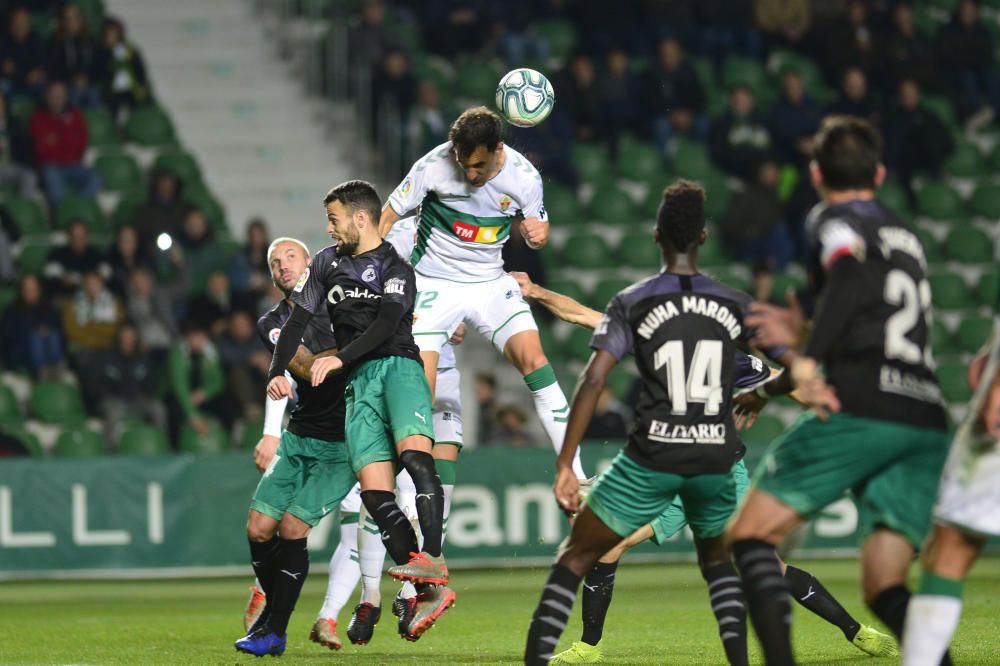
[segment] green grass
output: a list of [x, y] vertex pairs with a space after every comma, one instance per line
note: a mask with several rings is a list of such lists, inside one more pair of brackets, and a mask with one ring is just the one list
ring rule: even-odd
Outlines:
[[[231, 644], [240, 636], [242, 611], [250, 580], [243, 579], [155, 581], [15, 582], [0, 584], [0, 664], [260, 664], [257, 659], [236, 653]], [[458, 593], [457, 606], [415, 645], [399, 639], [388, 607], [370, 646], [351, 646], [344, 635], [350, 607], [339, 618], [346, 647], [335, 655], [306, 640], [325, 588], [325, 566], [316, 562], [289, 628], [289, 645], [281, 663], [408, 664], [517, 664], [522, 654], [526, 628], [546, 574], [543, 570], [454, 572], [453, 583]], [[722, 664], [724, 659], [700, 575], [692, 564], [622, 566], [603, 642], [607, 664]], [[966, 587], [966, 606], [953, 651], [957, 664], [1000, 663], [997, 634], [1000, 611], [1000, 558], [980, 561]], [[797, 606], [793, 631], [797, 654], [802, 664], [889, 664], [890, 660], [872, 660], [847, 643], [837, 629]], [[873, 621], [859, 600], [856, 561], [807, 561], [798, 563], [818, 577], [861, 622]], [[579, 638], [579, 601], [560, 648]], [[759, 653], [751, 640], [751, 661], [760, 664]], [[389, 600], [393, 587], [387, 581], [382, 592]]]

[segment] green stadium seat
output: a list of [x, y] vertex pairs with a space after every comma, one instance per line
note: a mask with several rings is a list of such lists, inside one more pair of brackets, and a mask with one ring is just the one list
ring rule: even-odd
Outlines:
[[651, 228], [650, 230], [631, 232], [623, 237], [618, 249], [618, 256], [626, 267], [642, 270], [657, 271], [661, 264], [661, 255], [660, 248], [654, 241]]
[[960, 195], [953, 189], [944, 183], [931, 182], [923, 186], [917, 195], [917, 205], [919, 213], [932, 219], [953, 221], [964, 216], [963, 206]]
[[671, 161], [672, 171], [683, 174], [687, 178], [697, 181], [709, 177], [714, 169], [706, 147], [703, 143], [682, 137], [674, 142]]
[[951, 130], [953, 134], [957, 134], [960, 126], [955, 108], [950, 99], [943, 96], [923, 96], [921, 104], [926, 108], [932, 111], [939, 116], [943, 123]]
[[897, 181], [887, 181], [879, 188], [877, 196], [880, 202], [893, 211], [899, 214], [905, 214], [911, 210], [910, 202], [904, 189]]
[[85, 458], [101, 456], [107, 453], [103, 437], [99, 434], [81, 427], [65, 430], [58, 436], [53, 449], [53, 454], [58, 457], [69, 458]]
[[688, 55], [684, 58], [692, 67], [697, 75], [700, 83], [706, 91], [713, 91], [716, 87], [716, 77], [714, 65], [709, 59], [696, 57]]
[[29, 412], [33, 417], [45, 422], [66, 425], [80, 423], [86, 418], [82, 400], [77, 388], [73, 385], [65, 382], [55, 381], [39, 381], [33, 385], [29, 400]]
[[719, 265], [711, 268], [702, 269], [702, 272], [714, 279], [726, 285], [738, 290], [748, 292], [748, 284], [743, 272], [737, 270], [733, 270], [724, 265]]
[[6, 287], [0, 287], [0, 318], [3, 314], [16, 299], [18, 294], [16, 287], [10, 286]]
[[577, 31], [573, 23], [565, 19], [553, 18], [536, 21], [534, 25], [534, 32], [549, 45], [549, 56], [563, 63], [568, 60], [574, 49], [577, 42]]
[[218, 233], [223, 231], [228, 232], [228, 228], [226, 221], [225, 211], [223, 207], [207, 189], [196, 189], [189, 191], [185, 191], [184, 196], [186, 203], [199, 209], [204, 213], [211, 228]]
[[88, 146], [95, 148], [106, 148], [118, 146], [121, 141], [113, 119], [108, 111], [103, 108], [88, 108], [83, 111], [88, 133]]
[[260, 440], [262, 435], [264, 424], [262, 419], [244, 423], [243, 431], [238, 443], [240, 450], [247, 451], [253, 451], [255, 447]]
[[221, 424], [214, 420], [206, 417], [206, 421], [209, 425], [209, 432], [203, 435], [197, 432], [190, 424], [186, 424], [182, 429], [180, 436], [179, 447], [181, 452], [185, 453], [215, 455], [223, 453], [232, 447], [228, 436]]
[[24, 132], [28, 129], [30, 118], [37, 106], [35, 101], [30, 95], [15, 95], [8, 100], [8, 115], [14, 125], [18, 127]]
[[12, 196], [4, 199], [0, 205], [8, 214], [22, 235], [46, 234], [49, 230], [46, 213], [39, 202], [31, 199], [16, 196]]
[[961, 227], [951, 230], [945, 240], [945, 252], [949, 259], [970, 263], [987, 263], [993, 260], [993, 241], [986, 233], [975, 227]]
[[705, 267], [712, 267], [721, 265], [727, 263], [728, 259], [725, 253], [720, 239], [721, 235], [717, 232], [709, 232], [707, 240], [700, 248], [698, 258], [699, 265]]
[[470, 61], [459, 66], [457, 70], [455, 93], [457, 97], [483, 102], [492, 101], [501, 75], [492, 65], [480, 62]]
[[768, 86], [768, 79], [765, 69], [757, 60], [736, 56], [730, 56], [724, 64], [722, 71], [722, 79], [723, 87], [727, 90], [738, 84], [748, 86], [755, 92]]
[[959, 325], [955, 335], [955, 339], [961, 351], [972, 353], [977, 352], [987, 340], [992, 332], [993, 328], [993, 321], [991, 317], [977, 316], [968, 316], [963, 319]]
[[0, 430], [21, 442], [30, 455], [40, 457], [45, 455], [44, 450], [37, 436], [28, 430], [21, 424], [0, 424]]
[[588, 143], [577, 141], [572, 148], [572, 160], [582, 181], [592, 183], [600, 181], [606, 178], [608, 155], [607, 151], [603, 145], [595, 143]]
[[634, 221], [637, 216], [636, 207], [627, 193], [619, 187], [613, 186], [605, 186], [596, 190], [588, 205], [590, 219], [598, 220], [615, 225], [626, 225]]
[[776, 86], [780, 88], [782, 78], [787, 71], [792, 70], [796, 71], [801, 75], [805, 89], [810, 95], [815, 96], [814, 91], [827, 89], [822, 72], [815, 61], [792, 51], [784, 50], [776, 50], [771, 52], [768, 58], [768, 69], [774, 76]]
[[545, 186], [544, 193], [544, 203], [549, 219], [560, 225], [576, 225], [582, 221], [581, 205], [575, 193], [569, 188], [557, 183], [550, 183]]
[[772, 289], [769, 298], [774, 302], [784, 305], [787, 301], [787, 294], [789, 288], [797, 291], [805, 285], [805, 280], [797, 276], [785, 274], [775, 274], [773, 277]]
[[23, 418], [18, 400], [10, 387], [4, 384], [0, 384], [0, 426], [13, 423], [16, 424], [21, 422]]
[[164, 455], [169, 453], [169, 443], [164, 432], [154, 426], [146, 424], [136, 424], [123, 431], [119, 438], [118, 445], [118, 450], [121, 455], [144, 456]]
[[928, 278], [932, 291], [932, 302], [934, 306], [946, 309], [961, 309], [973, 306], [968, 287], [963, 279], [958, 275], [947, 273], [931, 274]]
[[111, 222], [114, 228], [118, 228], [124, 225], [133, 223], [135, 211], [146, 201], [146, 192], [140, 189], [136, 189], [122, 194], [111, 215]]
[[51, 251], [51, 245], [47, 238], [23, 245], [17, 260], [18, 269], [25, 274], [40, 275]]
[[[559, 340], [555, 336], [552, 325], [542, 320], [537, 322], [540, 341], [544, 352], [549, 360], [553, 365], [557, 365], [561, 363], [563, 350]], [[536, 308], [536, 314], [541, 311]]]
[[662, 183], [665, 175], [665, 166], [662, 154], [653, 145], [641, 143], [633, 145], [623, 143], [620, 148], [618, 156], [618, 170], [621, 176], [637, 182], [650, 183]]
[[970, 203], [973, 214], [977, 216], [987, 218], [993, 221], [1000, 219], [1000, 185], [992, 184], [985, 184], [978, 186], [974, 191]]
[[981, 276], [976, 289], [976, 296], [979, 304], [995, 308], [998, 311], [1000, 311], [1000, 270], [994, 269], [985, 273]]
[[569, 297], [584, 304], [586, 300], [586, 293], [577, 280], [554, 278], [548, 281], [546, 288], [552, 291]]
[[562, 265], [586, 269], [602, 268], [613, 265], [614, 261], [610, 247], [603, 237], [595, 234], [579, 234], [568, 242], [561, 252], [561, 259]]
[[940, 356], [949, 355], [957, 352], [952, 333], [942, 321], [935, 319], [932, 326], [931, 338], [932, 348], [935, 356]]
[[708, 220], [721, 220], [728, 209], [732, 193], [729, 188], [725, 174], [718, 170], [714, 169], [694, 179], [706, 190], [705, 213]]
[[152, 171], [163, 171], [176, 175], [187, 187], [194, 187], [201, 182], [202, 177], [201, 170], [195, 158], [189, 153], [182, 150], [172, 149], [159, 153], [152, 166]]
[[95, 169], [102, 175], [104, 189], [115, 192], [129, 191], [141, 187], [142, 181], [142, 172], [135, 159], [130, 154], [120, 151], [106, 152], [97, 157], [94, 164]]
[[176, 141], [174, 127], [168, 115], [160, 108], [154, 105], [135, 108], [130, 114], [124, 128], [128, 141], [145, 146], [159, 146], [174, 145]]
[[924, 250], [926, 259], [932, 263], [942, 261], [944, 257], [941, 244], [935, 235], [926, 229], [921, 227], [916, 227], [914, 231], [920, 240]]
[[569, 335], [565, 343], [566, 359], [584, 361], [590, 356], [590, 342], [593, 336], [593, 331], [589, 329], [577, 326], [574, 326], [571, 330]]
[[67, 195], [57, 204], [55, 212], [56, 228], [61, 229], [67, 229], [73, 220], [82, 220], [91, 232], [107, 232], [108, 226], [98, 202], [93, 199], [77, 196]]
[[937, 369], [937, 375], [940, 382], [943, 395], [948, 402], [954, 403], [967, 402], [971, 396], [971, 391], [968, 385], [967, 370], [966, 365], [958, 363], [943, 363]]
[[[636, 380], [636, 376], [619, 365], [614, 368], [607, 379], [607, 386], [615, 397], [617, 399], [623, 402], [627, 400], [631, 393], [633, 384]], [[625, 440], [625, 434], [623, 431], [621, 439]]]
[[785, 431], [784, 422], [778, 417], [766, 414], [760, 414], [757, 418], [753, 426], [748, 430], [741, 431], [741, 436], [748, 445], [766, 447]]
[[603, 311], [611, 300], [617, 293], [631, 285], [632, 281], [620, 278], [611, 278], [601, 280], [597, 283], [591, 294], [591, 300], [596, 304], [598, 309]]
[[968, 142], [958, 142], [953, 152], [945, 162], [943, 167], [945, 172], [949, 175], [962, 178], [972, 178], [980, 175], [983, 170], [983, 160], [977, 146]]

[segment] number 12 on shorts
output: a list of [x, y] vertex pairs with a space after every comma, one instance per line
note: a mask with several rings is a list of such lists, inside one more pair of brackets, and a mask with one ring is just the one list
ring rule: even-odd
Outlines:
[[437, 298], [440, 292], [436, 291], [425, 291], [423, 292], [418, 292], [416, 296], [415, 305], [415, 309], [428, 309]]

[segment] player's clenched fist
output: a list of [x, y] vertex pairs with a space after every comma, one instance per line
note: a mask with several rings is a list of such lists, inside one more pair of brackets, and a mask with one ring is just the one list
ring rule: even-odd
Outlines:
[[547, 243], [549, 232], [549, 223], [541, 221], [537, 218], [532, 217], [524, 219], [521, 223], [521, 232], [530, 247], [534, 249], [539, 249]]
[[340, 371], [343, 367], [343, 362], [338, 356], [330, 356], [316, 359], [311, 367], [312, 386], [316, 387], [320, 385], [330, 373]]
[[263, 435], [255, 447], [254, 452], [254, 462], [258, 470], [263, 473], [270, 464], [275, 454], [277, 448], [280, 442], [280, 438], [270, 435]]
[[268, 396], [273, 400], [280, 400], [284, 398], [291, 397], [292, 393], [291, 385], [288, 379], [283, 375], [272, 378], [268, 384], [267, 391]]
[[560, 507], [565, 510], [574, 513], [578, 512], [580, 508], [579, 485], [579, 480], [569, 465], [559, 465], [557, 468], [557, 473], [554, 485], [554, 493], [557, 501]]

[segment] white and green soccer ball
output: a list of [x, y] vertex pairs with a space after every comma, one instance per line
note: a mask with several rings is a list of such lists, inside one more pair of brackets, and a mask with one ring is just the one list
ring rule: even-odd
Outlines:
[[555, 95], [552, 85], [544, 75], [534, 69], [520, 68], [508, 72], [500, 81], [497, 87], [495, 100], [498, 110], [511, 124], [521, 127], [531, 127], [537, 125], [548, 117], [555, 105]]

